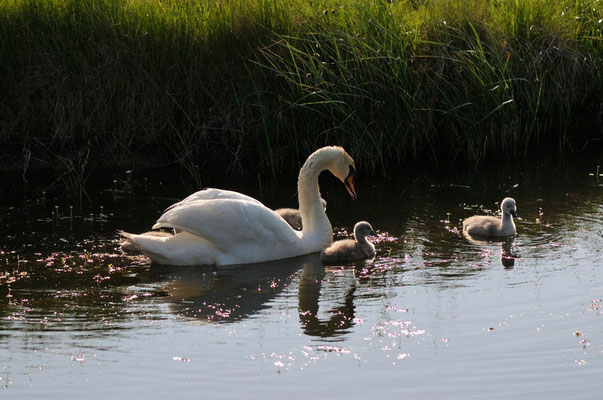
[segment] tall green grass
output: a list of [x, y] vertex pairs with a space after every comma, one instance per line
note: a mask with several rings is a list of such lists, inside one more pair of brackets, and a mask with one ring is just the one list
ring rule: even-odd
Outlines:
[[50, 169], [62, 182], [84, 182], [88, 173], [100, 167], [177, 164], [199, 183], [205, 174], [219, 170], [228, 172], [295, 171], [306, 155], [322, 144], [343, 144], [366, 172], [390, 174], [415, 163], [474, 165], [484, 162], [547, 158], [556, 160], [602, 139], [603, 1], [597, 0], [441, 0], [437, 1], [321, 0], [0, 0], [0, 139], [2, 168], [23, 168], [25, 178], [29, 170]]

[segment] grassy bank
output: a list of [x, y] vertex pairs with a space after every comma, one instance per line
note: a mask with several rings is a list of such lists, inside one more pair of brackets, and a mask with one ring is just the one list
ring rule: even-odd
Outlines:
[[343, 144], [365, 172], [395, 172], [414, 163], [477, 165], [482, 162], [547, 158], [555, 160], [582, 149], [588, 150], [602, 136], [603, 66], [603, 1], [597, 0], [471, 0], [448, 1], [308, 0], [0, 0], [0, 160], [2, 169], [22, 170], [24, 178], [42, 169], [64, 186], [83, 184], [89, 174], [99, 168], [177, 164], [198, 182], [214, 171], [241, 172], [295, 171], [309, 152], [324, 144]]

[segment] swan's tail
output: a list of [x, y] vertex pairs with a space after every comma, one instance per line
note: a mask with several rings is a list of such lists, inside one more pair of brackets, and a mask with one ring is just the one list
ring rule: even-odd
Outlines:
[[151, 231], [140, 234], [131, 234], [121, 230], [117, 232], [124, 240], [120, 244], [122, 250], [128, 252], [140, 252], [145, 250], [145, 243], [149, 244], [146, 239], [150, 237], [157, 238], [168, 238], [173, 236], [171, 233], [162, 231]]
[[160, 250], [165, 243], [172, 235], [166, 232], [158, 231], [152, 231], [140, 234], [134, 234], [123, 231], [116, 232], [124, 239], [120, 245], [122, 250], [126, 252], [143, 254], [154, 260], [158, 258], [157, 251]]
[[121, 230], [117, 232], [119, 236], [121, 236], [123, 239], [120, 244], [120, 248], [125, 252], [131, 253], [132, 252], [140, 252], [142, 249], [136, 245], [135, 235]]
[[121, 231], [116, 232], [124, 239], [121, 245], [122, 250], [143, 254], [150, 258], [155, 262], [167, 265], [193, 265], [202, 264], [209, 265], [216, 264], [216, 259], [222, 253], [206, 240], [186, 232], [182, 232], [175, 235], [161, 231], [152, 231], [141, 234], [134, 234]]

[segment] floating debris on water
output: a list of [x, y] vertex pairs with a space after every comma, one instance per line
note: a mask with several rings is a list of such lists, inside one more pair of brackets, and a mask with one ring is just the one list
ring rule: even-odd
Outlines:
[[74, 361], [78, 361], [76, 362], [83, 363], [85, 360], [85, 356], [82, 354], [78, 354], [77, 356], [73, 355], [71, 356], [71, 360]]

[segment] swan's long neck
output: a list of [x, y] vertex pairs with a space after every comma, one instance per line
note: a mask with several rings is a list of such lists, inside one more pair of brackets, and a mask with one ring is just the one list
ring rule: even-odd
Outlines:
[[375, 247], [372, 242], [368, 239], [368, 235], [357, 235], [354, 231], [354, 236], [357, 243], [365, 249], [368, 253], [371, 258], [375, 255]]
[[355, 238], [357, 242], [363, 245], [369, 246], [369, 248], [372, 244], [368, 239], [368, 237], [367, 236], [359, 235], [355, 235]]
[[324, 151], [318, 150], [309, 157], [301, 169], [298, 180], [298, 196], [299, 206], [302, 222], [302, 238], [310, 245], [317, 246], [317, 251], [332, 244], [332, 228], [320, 200], [320, 195], [318, 181], [318, 177], [321, 172], [327, 168], [327, 157]]
[[512, 217], [509, 213], [503, 211], [502, 213], [501, 220], [501, 226], [503, 230], [510, 230], [514, 229], [514, 223]]

